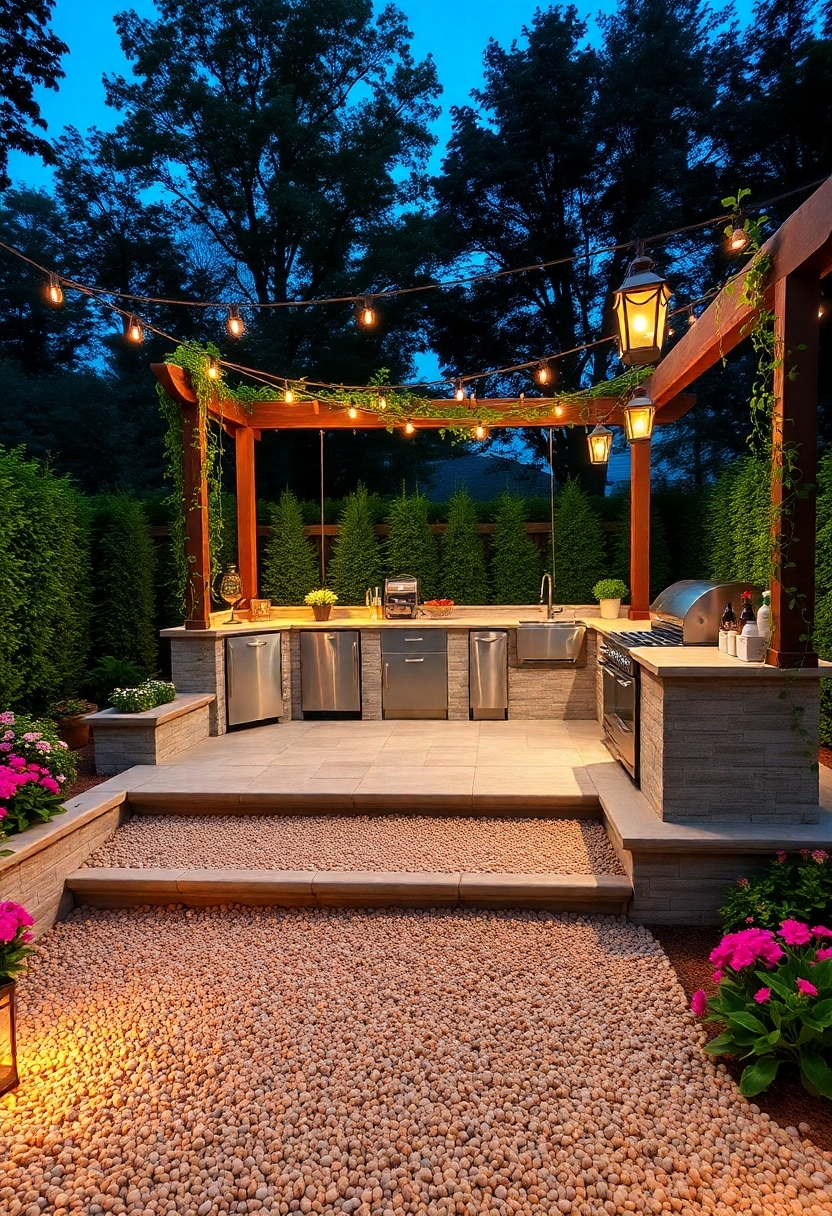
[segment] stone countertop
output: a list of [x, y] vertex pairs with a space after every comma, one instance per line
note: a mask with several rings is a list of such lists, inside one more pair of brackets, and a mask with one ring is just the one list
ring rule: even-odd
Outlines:
[[687, 647], [633, 647], [629, 650], [633, 658], [646, 670], [661, 678], [683, 678], [690, 677], [776, 679], [791, 677], [814, 679], [832, 676], [832, 663], [820, 660], [817, 668], [789, 669], [776, 668], [761, 662], [747, 662], [722, 652], [715, 646], [691, 646]]

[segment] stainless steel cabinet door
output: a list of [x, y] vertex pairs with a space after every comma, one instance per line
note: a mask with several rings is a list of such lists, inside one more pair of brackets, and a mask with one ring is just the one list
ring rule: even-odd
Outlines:
[[383, 685], [382, 692], [383, 716], [387, 719], [447, 719], [447, 654], [435, 652], [411, 655], [400, 653], [388, 653], [383, 656]]
[[281, 670], [281, 636], [278, 632], [264, 635], [245, 635], [226, 639], [227, 720], [229, 725], [236, 725], [274, 718], [283, 714]]
[[350, 630], [334, 631], [317, 631], [307, 630], [300, 633], [302, 712], [361, 712], [359, 632]]
[[508, 705], [508, 634], [504, 631], [476, 631], [469, 634], [469, 675], [470, 707], [474, 710], [505, 710]]

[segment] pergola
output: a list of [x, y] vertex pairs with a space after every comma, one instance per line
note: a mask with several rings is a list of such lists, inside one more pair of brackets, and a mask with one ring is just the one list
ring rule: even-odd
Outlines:
[[[788, 527], [776, 510], [773, 543], [778, 550], [771, 590], [775, 627], [768, 662], [780, 666], [815, 666], [818, 659], [804, 641], [814, 611], [815, 491], [817, 444], [817, 375], [820, 280], [832, 270], [832, 177], [787, 219], [763, 248], [773, 258], [764, 305], [774, 310], [776, 339], [786, 354], [775, 373], [774, 463], [784, 446], [799, 449], [798, 489], [809, 486], [808, 493], [790, 496]], [[286, 403], [281, 400], [254, 402], [251, 414], [214, 396], [206, 413], [235, 439], [238, 559], [245, 600], [256, 597], [258, 588], [255, 476], [255, 443], [264, 429], [383, 429], [388, 422], [375, 412], [361, 411], [352, 419], [344, 409], [321, 400]], [[644, 386], [655, 402], [657, 426], [677, 421], [695, 404], [695, 398], [683, 390], [744, 338], [754, 320], [753, 307], [742, 302], [743, 274], [729, 293], [724, 289], [667, 355]], [[210, 624], [210, 572], [206, 461], [206, 421], [187, 373], [173, 364], [153, 364], [152, 369], [169, 395], [180, 404], [183, 412], [184, 502], [192, 504], [186, 512], [186, 552], [189, 568], [187, 629], [207, 629]], [[592, 425], [598, 421], [623, 426], [622, 402], [615, 398], [557, 399], [529, 399], [526, 413], [521, 399], [478, 399], [471, 409], [471, 427], [494, 413], [496, 427]], [[649, 440], [631, 444], [630, 619], [649, 618], [649, 579], [651, 448]], [[460, 427], [459, 416], [442, 416], [450, 401], [432, 401], [435, 416], [418, 418], [418, 429]], [[772, 501], [778, 508], [784, 493], [778, 467], [773, 468]], [[781, 572], [788, 570], [788, 585], [784, 586]]]

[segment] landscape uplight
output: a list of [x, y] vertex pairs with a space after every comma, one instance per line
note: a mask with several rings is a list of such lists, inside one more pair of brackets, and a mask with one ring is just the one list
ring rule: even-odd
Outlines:
[[613, 308], [618, 326], [619, 354], [622, 363], [629, 366], [640, 366], [654, 364], [660, 359], [667, 331], [667, 311], [671, 293], [666, 281], [655, 272], [652, 258], [640, 252], [629, 265], [624, 282], [614, 294]]

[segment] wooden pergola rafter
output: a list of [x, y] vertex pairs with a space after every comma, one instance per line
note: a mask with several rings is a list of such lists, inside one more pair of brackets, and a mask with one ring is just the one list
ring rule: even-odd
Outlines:
[[[816, 665], [817, 658], [805, 642], [814, 607], [815, 483], [817, 439], [817, 373], [819, 282], [832, 268], [832, 177], [789, 217], [762, 249], [773, 259], [764, 305], [774, 310], [777, 341], [788, 355], [775, 374], [774, 453], [786, 445], [799, 452], [799, 493], [790, 497], [788, 527], [777, 511], [773, 543], [779, 550], [776, 571], [790, 571], [786, 587], [775, 578], [771, 587], [775, 631], [768, 662], [781, 666]], [[253, 402], [251, 413], [214, 395], [206, 410], [236, 441], [238, 561], [246, 600], [257, 596], [257, 570], [254, 447], [263, 430], [386, 429], [390, 421], [381, 413], [359, 409], [352, 419], [344, 408], [319, 398], [289, 404], [281, 400]], [[754, 310], [742, 301], [743, 274], [723, 290], [665, 357], [644, 386], [655, 401], [657, 426], [679, 420], [696, 402], [684, 389], [744, 339], [755, 318]], [[173, 364], [153, 364], [154, 374], [183, 411], [184, 479], [187, 555], [190, 569], [187, 629], [206, 629], [210, 622], [206, 421], [186, 372]], [[578, 399], [479, 399], [469, 408], [470, 424], [457, 413], [442, 416], [448, 400], [430, 402], [435, 414], [413, 418], [418, 429], [449, 429], [478, 424], [507, 428], [605, 424], [623, 425], [622, 402], [609, 396]], [[649, 618], [651, 443], [631, 444], [630, 618]], [[775, 508], [780, 504], [782, 484], [775, 472], [771, 485]]]

